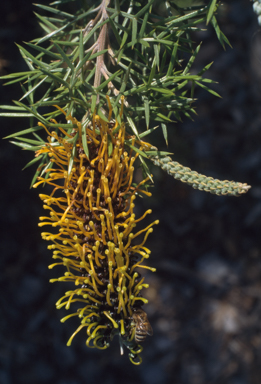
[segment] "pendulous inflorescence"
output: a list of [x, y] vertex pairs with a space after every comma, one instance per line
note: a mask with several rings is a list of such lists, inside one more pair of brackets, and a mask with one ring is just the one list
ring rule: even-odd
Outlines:
[[[155, 269], [143, 264], [144, 260], [149, 258], [150, 251], [145, 245], [148, 236], [153, 230], [153, 225], [158, 223], [158, 219], [145, 228], [135, 232], [136, 224], [152, 212], [148, 209], [142, 217], [136, 218], [134, 211], [135, 194], [142, 193], [150, 197], [144, 186], [148, 178], [133, 186], [134, 163], [138, 156], [136, 152], [125, 148], [126, 133], [124, 124], [112, 119], [112, 109], [108, 98], [109, 108], [108, 122], [94, 114], [91, 122], [87, 125], [85, 133], [89, 152], [89, 156], [84, 152], [83, 141], [82, 124], [70, 115], [65, 118], [76, 126], [70, 134], [62, 128], [58, 128], [63, 137], [56, 132], [49, 132], [47, 127], [40, 123], [48, 133], [48, 142], [35, 155], [47, 154], [52, 164], [49, 168], [45, 169], [46, 177], [39, 177], [35, 187], [45, 183], [49, 184], [53, 189], [50, 195], [40, 194], [45, 209], [49, 212], [49, 216], [40, 217], [39, 227], [51, 226], [55, 232], [42, 232], [42, 238], [53, 243], [47, 247], [53, 250], [53, 258], [58, 260], [48, 268], [60, 265], [67, 267], [64, 276], [51, 280], [51, 282], [60, 281], [75, 283], [75, 289], [67, 292], [56, 303], [57, 308], [69, 309], [74, 302], [78, 304], [76, 311], [63, 318], [62, 322], [73, 316], [78, 316], [81, 323], [69, 339], [67, 346], [71, 344], [73, 338], [84, 327], [87, 334], [86, 346], [101, 349], [107, 348], [114, 335], [120, 335], [121, 351], [123, 343], [130, 350], [129, 357], [134, 364], [141, 364], [140, 354], [142, 347], [137, 343], [152, 331], [148, 321], [143, 324], [142, 319], [147, 317], [141, 307], [148, 302], [142, 295], [142, 289], [148, 287], [139, 272], [143, 267], [155, 272]], [[148, 151], [150, 145], [133, 137], [128, 137], [133, 147]], [[72, 171], [68, 172], [68, 164], [73, 155]], [[122, 117], [123, 102], [119, 116]], [[58, 107], [66, 117], [66, 112]]]

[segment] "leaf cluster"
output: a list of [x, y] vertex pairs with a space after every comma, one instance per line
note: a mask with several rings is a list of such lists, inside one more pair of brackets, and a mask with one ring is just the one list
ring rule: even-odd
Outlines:
[[[154, 129], [149, 129], [152, 121], [160, 124], [167, 144], [167, 124], [175, 119], [180, 120], [182, 115], [189, 117], [195, 113], [193, 106], [195, 86], [197, 85], [218, 96], [209, 86], [213, 82], [203, 76], [212, 63], [210, 63], [197, 74], [191, 74], [191, 68], [200, 49], [200, 45], [196, 46], [193, 41], [193, 32], [204, 29], [206, 24], [211, 22], [222, 45], [228, 41], [219, 29], [215, 16], [218, 4], [218, 0], [211, 0], [206, 4], [180, 8], [175, 1], [140, 0], [99, 0], [89, 5], [87, 0], [73, 13], [66, 12], [66, 5], [74, 0], [57, 0], [49, 5], [35, 5], [44, 15], [36, 14], [45, 35], [32, 41], [24, 46], [18, 46], [21, 54], [28, 67], [28, 71], [10, 74], [0, 78], [7, 81], [5, 85], [20, 83], [22, 88], [23, 96], [11, 106], [1, 106], [2, 112], [0, 116], [30, 118], [30, 128], [13, 134], [7, 137], [15, 139], [14, 143], [25, 149], [35, 151], [45, 144], [38, 131], [44, 128], [35, 125], [39, 121], [55, 130], [59, 125], [50, 120], [57, 117], [62, 113], [51, 106], [57, 105], [65, 109], [67, 113], [79, 118], [85, 117], [82, 125], [84, 130], [89, 121], [88, 114], [96, 111], [106, 120], [106, 95], [110, 95], [115, 116], [118, 116], [119, 101], [123, 95], [127, 103], [124, 109], [125, 118], [130, 132], [140, 138], [150, 133]], [[105, 24], [108, 32], [104, 46], [98, 44]], [[104, 69], [99, 84], [94, 84], [101, 61]], [[101, 17], [97, 20], [102, 4], [106, 9], [106, 17]], [[58, 124], [67, 131], [73, 129], [73, 124]], [[43, 164], [46, 159], [36, 158], [29, 165], [39, 160]], [[33, 139], [26, 136], [33, 133]], [[140, 157], [144, 165], [144, 158]]]

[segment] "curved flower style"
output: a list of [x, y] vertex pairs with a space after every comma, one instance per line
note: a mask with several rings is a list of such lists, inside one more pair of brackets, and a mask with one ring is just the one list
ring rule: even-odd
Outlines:
[[[124, 145], [126, 137], [124, 124], [111, 119], [112, 109], [108, 98], [109, 108], [108, 123], [94, 114], [92, 122], [86, 129], [86, 135], [89, 152], [88, 158], [83, 150], [82, 124], [70, 115], [65, 118], [77, 127], [70, 134], [59, 128], [65, 137], [61, 137], [55, 132], [51, 132], [44, 126], [49, 136], [48, 141], [35, 155], [48, 154], [53, 165], [50, 169], [46, 169], [47, 178], [40, 177], [34, 187], [46, 182], [54, 188], [50, 195], [39, 194], [51, 216], [40, 217], [39, 227], [47, 225], [59, 229], [56, 233], [42, 232], [42, 238], [53, 243], [47, 247], [53, 250], [53, 258], [60, 260], [48, 267], [63, 265], [67, 268], [63, 276], [50, 281], [74, 282], [76, 289], [67, 292], [56, 303], [57, 308], [64, 307], [68, 310], [74, 302], [83, 305], [73, 313], [63, 318], [62, 322], [73, 316], [78, 316], [81, 320], [81, 324], [73, 334], [67, 343], [69, 347], [74, 336], [84, 327], [87, 332], [87, 346], [105, 350], [115, 334], [119, 334], [121, 345], [125, 344], [130, 350], [129, 357], [134, 364], [141, 364], [140, 354], [142, 347], [137, 343], [152, 331], [148, 321], [141, 323], [136, 319], [148, 318], [141, 307], [148, 300], [141, 296], [142, 289], [148, 287], [137, 270], [143, 267], [155, 272], [155, 268], [143, 265], [143, 261], [149, 257], [150, 251], [145, 245], [147, 237], [153, 230], [152, 225], [158, 224], [158, 220], [136, 233], [134, 231], [136, 224], [152, 211], [148, 210], [137, 220], [133, 211], [135, 206], [134, 202], [136, 192], [152, 195], [142, 188], [147, 178], [136, 186], [132, 186], [134, 166], [138, 153], [127, 152]], [[142, 150], [150, 149], [150, 144], [129, 137], [132, 141], [132, 146], [138, 146]], [[72, 171], [68, 174], [68, 164], [73, 155]], [[143, 236], [139, 244], [135, 240], [139, 235]], [[139, 327], [139, 337], [135, 338], [137, 327]], [[76, 137], [76, 147], [71, 143]], [[143, 318], [136, 315], [143, 312]], [[123, 102], [120, 115], [122, 117]], [[56, 106], [66, 115], [65, 111]], [[53, 145], [54, 139], [57, 145]]]

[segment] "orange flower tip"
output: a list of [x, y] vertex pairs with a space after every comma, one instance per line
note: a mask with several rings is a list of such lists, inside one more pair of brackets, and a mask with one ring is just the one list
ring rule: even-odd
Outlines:
[[152, 272], [156, 272], [156, 268], [151, 268], [151, 270]]
[[129, 299], [130, 297], [130, 300], [133, 300], [135, 298], [134, 295], [130, 295]]
[[144, 289], [145, 288], [149, 288], [149, 284], [143, 284]]
[[159, 220], [157, 220], [156, 219], [155, 224], [159, 224]]
[[41, 227], [45, 224], [43, 223], [38, 223], [38, 226]]
[[69, 272], [65, 272], [64, 275], [66, 276], [70, 276], [70, 273]]
[[148, 299], [145, 299], [143, 298], [144, 303], [147, 304], [149, 302]]
[[50, 279], [49, 282], [52, 283], [56, 282], [58, 280], [56, 279]]

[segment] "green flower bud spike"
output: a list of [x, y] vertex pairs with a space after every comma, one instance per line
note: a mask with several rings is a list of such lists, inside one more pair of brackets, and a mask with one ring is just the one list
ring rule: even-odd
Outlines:
[[[195, 171], [193, 171], [189, 168], [184, 166], [177, 162], [172, 160], [169, 156], [163, 156], [158, 155], [154, 156], [149, 156], [150, 160], [156, 165], [160, 167], [170, 175], [179, 180], [190, 185], [195, 189], [197, 189], [214, 194], [219, 195], [228, 195], [239, 196], [247, 192], [251, 187], [245, 183], [236, 182], [232, 181], [215, 179], [211, 177], [208, 177]], [[151, 147], [151, 150], [157, 151], [157, 147]]]

